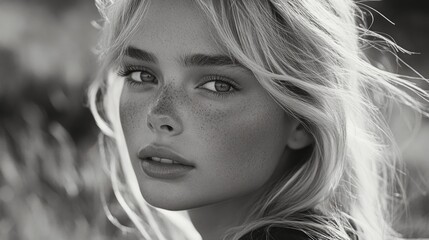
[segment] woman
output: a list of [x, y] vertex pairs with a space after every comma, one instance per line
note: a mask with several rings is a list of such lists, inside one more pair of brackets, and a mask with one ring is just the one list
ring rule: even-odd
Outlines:
[[397, 87], [404, 86], [423, 97], [428, 95], [395, 75], [378, 69], [366, 61], [362, 49], [366, 43], [365, 36], [379, 37], [388, 44], [392, 43], [358, 25], [361, 13], [353, 1], [272, 0], [234, 1], [185, 0], [139, 1], [98, 1], [98, 6], [104, 18], [100, 43], [100, 58], [102, 63], [99, 80], [92, 85], [89, 92], [92, 112], [105, 137], [103, 143], [110, 157], [117, 153], [111, 162], [112, 181], [118, 200], [144, 239], [212, 239], [309, 239], [389, 239], [397, 236], [390, 226], [388, 213], [392, 211], [391, 182], [394, 178], [395, 148], [381, 110], [395, 100], [423, 112], [418, 102]]

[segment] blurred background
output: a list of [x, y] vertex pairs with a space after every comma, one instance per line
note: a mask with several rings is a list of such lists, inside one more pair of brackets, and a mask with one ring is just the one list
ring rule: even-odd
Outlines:
[[[85, 90], [96, 72], [97, 64], [92, 50], [96, 43], [97, 32], [90, 22], [100, 18], [91, 0], [0, 0], [0, 239], [26, 240], [33, 239], [136, 239], [136, 233], [127, 228], [119, 229], [114, 225], [129, 223], [114, 200], [107, 176], [103, 170], [97, 151], [97, 140], [98, 130], [85, 104]], [[429, 238], [429, 119], [423, 119], [420, 129], [412, 136], [405, 126], [407, 117], [412, 115], [411, 110], [394, 111], [395, 117], [391, 124], [394, 133], [402, 147], [406, 169], [404, 173], [408, 209], [400, 212], [394, 227], [407, 238]], [[429, 78], [429, 10], [424, 1], [412, 0], [385, 0], [365, 3], [374, 15], [374, 22], [371, 29], [391, 37], [401, 46], [410, 51], [418, 53], [413, 55], [399, 54], [401, 58], [424, 76]], [[369, 50], [368, 54], [374, 63], [395, 72], [415, 76], [416, 74], [402, 64], [396, 66], [396, 58]], [[111, 216], [102, 209], [104, 200], [118, 220], [108, 221]], [[382, 17], [377, 10], [396, 24], [394, 25]], [[429, 90], [421, 81], [415, 83]]]

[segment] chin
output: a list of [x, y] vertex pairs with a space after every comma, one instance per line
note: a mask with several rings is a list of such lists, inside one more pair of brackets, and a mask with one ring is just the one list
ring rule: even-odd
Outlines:
[[172, 211], [179, 211], [188, 210], [209, 205], [213, 204], [219, 201], [211, 201], [208, 199], [196, 199], [195, 196], [189, 195], [182, 195], [178, 196], [178, 195], [173, 196], [174, 194], [167, 195], [163, 195], [158, 192], [154, 194], [143, 194], [144, 198], [150, 205], [154, 207]]
[[145, 198], [148, 203], [152, 206], [154, 207], [172, 211], [180, 211], [187, 210], [201, 206], [206, 205], [201, 203], [197, 203], [193, 201], [178, 201], [174, 199], [170, 198], [154, 199], [150, 197], [149, 198]]
[[144, 198], [150, 205], [154, 207], [172, 211], [177, 211], [186, 210], [194, 207], [195, 205], [195, 200], [189, 198], [189, 195], [187, 196], [183, 194], [176, 194], [173, 192], [168, 193], [160, 191], [147, 192], [143, 191], [142, 192]]
[[189, 205], [182, 203], [178, 202], [174, 202], [170, 200], [159, 200], [153, 201], [149, 198], [148, 200], [146, 197], [146, 200], [150, 205], [154, 207], [172, 211], [178, 211], [187, 210], [190, 208], [186, 207]]

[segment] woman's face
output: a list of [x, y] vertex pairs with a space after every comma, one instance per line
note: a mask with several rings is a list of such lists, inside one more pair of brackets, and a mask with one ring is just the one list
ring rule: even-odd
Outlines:
[[[123, 61], [120, 73], [125, 81], [120, 100], [120, 118], [131, 161], [139, 182], [140, 188], [145, 199], [154, 206], [172, 210], [183, 210], [211, 204], [255, 193], [265, 184], [281, 175], [284, 170], [287, 143], [296, 121], [286, 114], [282, 109], [259, 84], [252, 72], [231, 61], [224, 49], [216, 44], [212, 36], [214, 30], [203, 16], [201, 10], [191, 1], [169, 1], [153, 1], [138, 31], [132, 38], [126, 56]], [[190, 166], [177, 165], [144, 160], [149, 157], [163, 157], [182, 162]], [[176, 155], [164, 155], [163, 149]], [[146, 152], [148, 145], [151, 150]]]

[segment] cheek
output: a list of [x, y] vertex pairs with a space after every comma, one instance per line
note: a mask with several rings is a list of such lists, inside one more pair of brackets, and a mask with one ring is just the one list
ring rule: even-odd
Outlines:
[[138, 144], [144, 141], [146, 134], [142, 134], [142, 128], [146, 128], [146, 123], [147, 103], [147, 99], [142, 99], [142, 96], [137, 97], [125, 90], [125, 86], [121, 95], [119, 111], [122, 128], [127, 145], [129, 153], [136, 153], [138, 148], [139, 148]]
[[[287, 132], [287, 124], [286, 115], [282, 109], [273, 103], [266, 103], [266, 101], [254, 101], [252, 105], [248, 103], [239, 108], [230, 109], [225, 111], [200, 111], [202, 115], [196, 117], [203, 120], [197, 129], [199, 134], [198, 152], [200, 157], [203, 156], [201, 167], [206, 169], [201, 169], [207, 174], [207, 180], [212, 183], [217, 182], [217, 186], [220, 188], [230, 187], [244, 190], [248, 187], [256, 187], [261, 185], [268, 180], [278, 165], [286, 145]], [[215, 184], [211, 184], [212, 189]]]
[[141, 108], [140, 104], [135, 101], [132, 101], [128, 98], [121, 97], [120, 110], [120, 117], [122, 126], [125, 134], [134, 132], [133, 131], [133, 130], [137, 130], [139, 128], [137, 126], [141, 125], [141, 119], [140, 112]]

